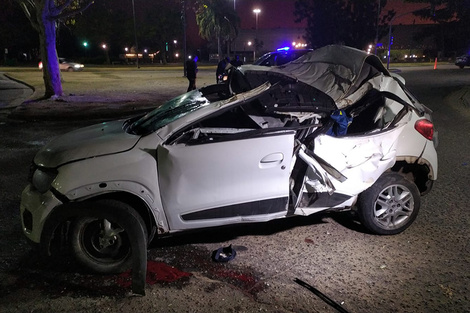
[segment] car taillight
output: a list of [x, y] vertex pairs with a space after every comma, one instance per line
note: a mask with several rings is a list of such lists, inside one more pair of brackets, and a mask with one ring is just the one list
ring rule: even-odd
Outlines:
[[422, 119], [415, 122], [415, 129], [428, 140], [432, 140], [433, 138], [434, 130], [433, 123], [430, 121], [426, 119]]

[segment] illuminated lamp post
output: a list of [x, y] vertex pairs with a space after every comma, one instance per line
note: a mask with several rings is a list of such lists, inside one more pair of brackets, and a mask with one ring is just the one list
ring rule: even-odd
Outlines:
[[111, 63], [110, 60], [108, 50], [108, 46], [106, 44], [102, 44], [102, 46], [101, 46], [104, 51], [105, 51], [106, 63], [106, 64], [110, 64]]
[[126, 63], [127, 65], [129, 62], [129, 58], [131, 57], [127, 54], [129, 54], [129, 48], [127, 47], [124, 48], [125, 53], [124, 55]]
[[254, 61], [256, 58], [256, 53], [258, 42], [258, 19], [259, 13], [262, 11], [258, 8], [257, 8], [253, 10], [253, 13], [255, 13], [256, 29], [255, 27], [256, 33], [255, 37], [254, 52]]
[[140, 68], [139, 65], [139, 61], [138, 46], [137, 37], [136, 26], [135, 11], [134, 0], [132, 0], [133, 17], [134, 31], [135, 42], [136, 52], [136, 65], [138, 69]]
[[[255, 60], [255, 51], [253, 46], [253, 63]], [[250, 41], [247, 42], [247, 43], [249, 47], [251, 47], [253, 43]]]
[[376, 33], [375, 42], [374, 41], [375, 47], [375, 55], [377, 55], [377, 47], [379, 38], [379, 26], [380, 22], [381, 4], [381, 0], [378, 0], [377, 17]]
[[187, 29], [186, 16], [186, 0], [181, 0], [182, 7], [181, 11], [181, 15], [183, 30], [183, 76], [186, 77], [187, 71], [186, 63], [187, 59], [187, 32], [186, 27]]

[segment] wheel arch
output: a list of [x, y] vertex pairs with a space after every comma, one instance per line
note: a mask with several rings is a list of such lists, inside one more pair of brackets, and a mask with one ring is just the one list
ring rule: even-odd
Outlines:
[[119, 191], [109, 193], [101, 194], [95, 197], [88, 198], [84, 201], [110, 200], [114, 200], [119, 201], [125, 203], [133, 208], [140, 216], [144, 222], [146, 227], [147, 233], [149, 235], [148, 242], [151, 242], [156, 233], [156, 227], [157, 227], [155, 219], [152, 213], [151, 209], [145, 201], [141, 198], [131, 193], [123, 192]]
[[54, 252], [61, 251], [66, 251], [68, 245], [70, 226], [74, 219], [79, 217], [76, 213], [76, 209], [75, 205], [102, 200], [115, 200], [126, 204], [132, 207], [142, 219], [148, 235], [146, 243], [150, 243], [154, 238], [157, 230], [157, 226], [151, 210], [144, 200], [133, 194], [125, 192], [113, 192], [99, 195], [77, 201], [66, 202], [54, 208], [50, 213], [45, 222], [41, 235], [40, 244], [40, 248], [43, 254], [50, 257]]
[[432, 188], [434, 182], [431, 178], [431, 170], [427, 164], [409, 163], [404, 160], [399, 160], [401, 161], [397, 161], [391, 169], [391, 171], [399, 173], [406, 177], [409, 180], [415, 183], [418, 188], [420, 195], [424, 195], [428, 193]]

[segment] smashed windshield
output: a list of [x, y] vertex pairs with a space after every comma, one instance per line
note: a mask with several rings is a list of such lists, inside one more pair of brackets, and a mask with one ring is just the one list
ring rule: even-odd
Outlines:
[[179, 96], [167, 102], [158, 108], [148, 113], [130, 125], [129, 132], [138, 135], [147, 134], [156, 130], [182, 117], [207, 105], [210, 103], [199, 90], [194, 90]]

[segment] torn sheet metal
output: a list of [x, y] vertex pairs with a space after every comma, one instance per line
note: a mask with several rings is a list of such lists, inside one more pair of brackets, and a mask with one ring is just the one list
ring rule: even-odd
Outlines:
[[393, 166], [396, 160], [396, 147], [397, 141], [405, 126], [400, 126], [388, 131], [380, 132], [376, 134], [372, 134], [366, 137], [360, 136], [335, 137], [324, 135], [317, 136], [315, 139], [315, 146], [314, 153], [331, 164], [331, 165], [348, 179], [342, 182], [330, 176], [330, 180], [337, 192], [352, 195], [356, 195], [368, 188], [375, 182], [382, 173]]

